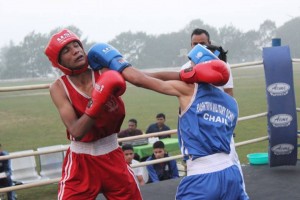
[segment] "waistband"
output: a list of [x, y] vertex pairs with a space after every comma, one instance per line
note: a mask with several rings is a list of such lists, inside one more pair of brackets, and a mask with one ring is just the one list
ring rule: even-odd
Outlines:
[[187, 159], [187, 176], [201, 174], [210, 173], [222, 170], [229, 167], [233, 165], [233, 163], [229, 155], [230, 154], [221, 153], [218, 153], [207, 156], [198, 158], [194, 160], [189, 159], [188, 161]]
[[96, 141], [91, 142], [87, 142], [71, 141], [70, 148], [71, 151], [75, 153], [82, 154], [86, 154], [95, 156], [107, 154], [111, 152], [119, 147], [117, 139], [117, 135], [116, 133], [111, 135], [100, 139]]

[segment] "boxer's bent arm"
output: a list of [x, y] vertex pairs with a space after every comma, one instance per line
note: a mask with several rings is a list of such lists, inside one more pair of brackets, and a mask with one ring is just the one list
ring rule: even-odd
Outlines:
[[50, 88], [50, 93], [52, 100], [56, 107], [65, 126], [70, 134], [75, 138], [81, 138], [89, 131], [93, 124], [94, 124], [95, 120], [86, 115], [83, 115], [79, 118], [77, 117], [72, 105], [69, 100], [60, 81], [58, 80], [52, 84]]

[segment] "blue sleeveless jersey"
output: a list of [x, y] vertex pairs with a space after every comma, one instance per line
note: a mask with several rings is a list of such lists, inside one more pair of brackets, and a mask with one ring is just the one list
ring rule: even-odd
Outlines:
[[221, 152], [229, 154], [230, 152], [230, 143], [233, 132], [237, 122], [238, 114], [238, 105], [234, 98], [212, 85], [200, 83], [196, 86], [194, 94], [189, 106], [179, 115], [179, 121], [178, 125], [179, 135], [178, 133], [181, 151], [185, 159], [190, 158], [195, 159], [199, 157], [207, 156], [212, 154]]

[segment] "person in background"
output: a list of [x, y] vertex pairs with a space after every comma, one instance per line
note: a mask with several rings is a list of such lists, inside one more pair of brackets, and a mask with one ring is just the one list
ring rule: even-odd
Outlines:
[[96, 199], [99, 193], [103, 193], [106, 198], [110, 200], [142, 200], [139, 188], [134, 176], [126, 163], [122, 149], [118, 146], [117, 136], [125, 116], [125, 109], [123, 101], [120, 96], [126, 91], [126, 84], [122, 76], [115, 72], [105, 69], [94, 71], [88, 68], [88, 60], [79, 37], [69, 30], [63, 29], [52, 36], [45, 49], [45, 53], [53, 66], [61, 70], [65, 74], [53, 82], [50, 87], [50, 93], [52, 100], [55, 105], [66, 128], [67, 137], [71, 142], [66, 154], [62, 168], [62, 176], [58, 186], [58, 200], [91, 200]]
[[[0, 188], [4, 187], [8, 187], [13, 186], [13, 182], [11, 178], [12, 173], [11, 168], [11, 164], [10, 160], [0, 160]], [[12, 191], [7, 193], [7, 199], [10, 200], [15, 200], [16, 198], [15, 192]], [[3, 156], [8, 155], [8, 152], [3, 150], [2, 147], [1, 143], [0, 145], [0, 156]]]
[[[147, 131], [146, 129], [146, 134], [160, 132], [170, 130], [170, 128], [165, 124], [166, 118], [165, 114], [161, 113], [158, 113], [156, 116], [156, 123], [154, 123], [148, 126]], [[161, 135], [163, 136], [159, 136], [159, 139], [168, 138], [172, 137], [170, 136], [172, 135]]]
[[[148, 183], [153, 183], [165, 180], [179, 178], [179, 174], [176, 162], [176, 160], [172, 160], [165, 162], [151, 165], [147, 165], [147, 169], [149, 176], [149, 178]], [[153, 144], [153, 154], [145, 161], [149, 161], [164, 158], [169, 157], [169, 154], [166, 152], [164, 143], [162, 141], [158, 141]]]
[[[128, 128], [119, 132], [118, 134], [118, 138], [130, 137], [132, 136], [141, 135], [143, 134], [142, 130], [138, 129], [137, 128], [137, 120], [135, 119], [129, 119], [128, 124]], [[141, 158], [140, 157], [136, 152], [134, 155], [134, 159], [138, 161], [140, 161]], [[119, 145], [122, 146], [122, 142], [119, 142]]]
[[144, 133], [139, 129], [137, 129], [137, 120], [135, 119], [129, 119], [128, 124], [128, 128], [119, 132], [118, 135], [119, 138], [129, 137], [132, 136], [141, 135]]
[[[191, 48], [193, 49], [197, 44], [206, 45], [211, 45], [210, 35], [207, 30], [198, 28], [197, 28], [195, 29], [194, 29], [191, 35]], [[220, 58], [220, 59], [227, 63], [227, 66], [230, 73], [230, 76], [228, 82], [224, 85], [220, 87], [219, 88], [228, 94], [232, 96], [233, 96], [233, 86], [234, 88], [232, 74], [230, 69], [230, 65], [227, 62], [226, 51], [223, 58], [224, 59]], [[181, 67], [181, 69], [184, 69], [190, 67], [191, 63], [189, 60], [188, 62]]]
[[[192, 50], [197, 44], [204, 45], [211, 51], [214, 55], [217, 50], [219, 53], [218, 58], [226, 63], [227, 68], [229, 72], [229, 78], [226, 84], [218, 87], [220, 89], [233, 97], [233, 89], [234, 85], [233, 83], [233, 79], [230, 66], [227, 62], [227, 51], [224, 51], [222, 47], [220, 46], [216, 46], [211, 44], [210, 34], [204, 29], [197, 28], [192, 31], [191, 38], [191, 43], [190, 43]], [[179, 80], [179, 78], [178, 73], [167, 71], [163, 72], [164, 71], [161, 72], [151, 73], [149, 72], [144, 74], [166, 81], [171, 80]], [[191, 60], [190, 60], [185, 63], [185, 64], [181, 66], [181, 70], [187, 69], [191, 67]], [[199, 63], [195, 63], [193, 64], [197, 64]]]
[[[134, 150], [132, 145], [130, 144], [126, 144], [122, 146], [122, 149], [125, 157], [126, 163], [130, 166], [131, 164], [135, 164], [139, 163], [138, 161], [134, 159]], [[145, 183], [143, 176], [143, 169], [142, 167], [138, 167], [136, 168], [132, 168], [133, 171], [138, 181], [139, 185], [144, 185]]]

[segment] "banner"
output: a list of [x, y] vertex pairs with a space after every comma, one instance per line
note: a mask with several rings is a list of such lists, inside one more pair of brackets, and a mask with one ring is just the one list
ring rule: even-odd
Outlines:
[[270, 167], [286, 165], [296, 165], [297, 159], [297, 118], [295, 98], [294, 90], [292, 61], [290, 54], [290, 50], [288, 46], [279, 46], [275, 47], [263, 48], [263, 61], [265, 73], [266, 89], [268, 108], [268, 123], [269, 145], [269, 163]]

